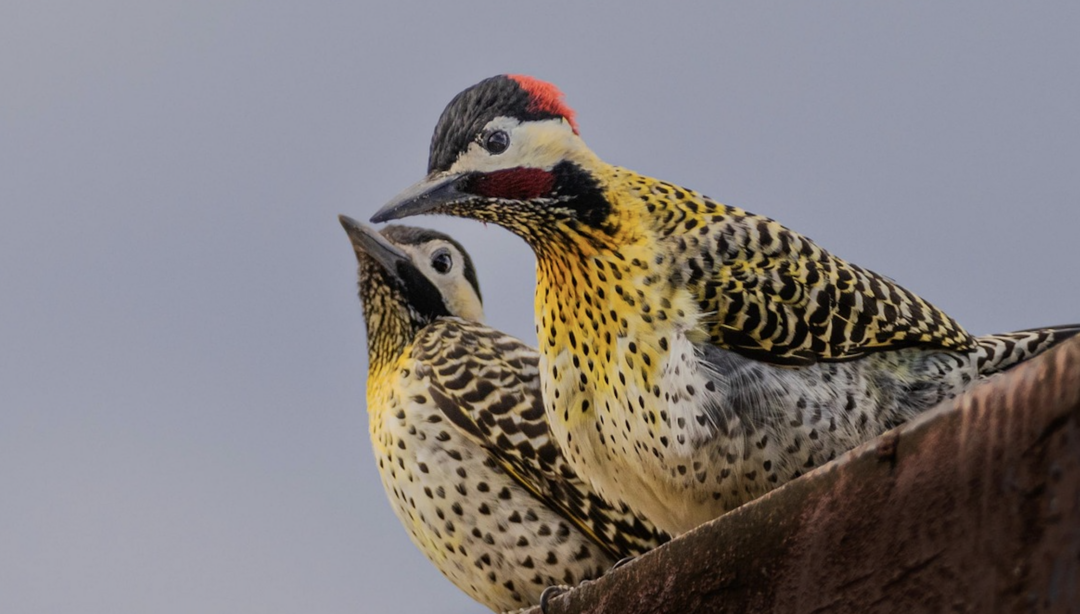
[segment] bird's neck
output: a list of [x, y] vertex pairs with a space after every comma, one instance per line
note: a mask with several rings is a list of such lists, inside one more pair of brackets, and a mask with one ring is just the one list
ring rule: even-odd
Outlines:
[[363, 297], [364, 317], [367, 329], [368, 369], [369, 382], [374, 382], [386, 376], [400, 360], [421, 327], [414, 323], [407, 309], [384, 291], [378, 291]]
[[603, 225], [564, 224], [554, 237], [533, 245], [537, 255], [536, 323], [541, 352], [552, 366], [570, 356], [572, 371], [594, 371], [588, 383], [561, 381], [564, 395], [580, 384], [597, 391], [628, 386], [651, 390], [658, 372], [660, 358], [667, 355], [676, 339], [704, 340], [700, 302], [705, 293], [685, 255], [710, 240], [700, 232], [708, 216], [727, 215], [740, 211], [719, 205], [694, 192], [617, 167], [607, 166], [593, 171], [611, 208]]
[[386, 430], [400, 411], [402, 400], [397, 392], [399, 387], [402, 364], [406, 362], [406, 354], [415, 336], [407, 320], [398, 316], [393, 310], [373, 309], [365, 302], [365, 317], [368, 333], [368, 375], [366, 387], [366, 410], [371, 441], [377, 455], [385, 455], [388, 444]]
[[660, 358], [667, 353], [672, 338], [697, 325], [698, 310], [692, 295], [683, 285], [670, 283], [679, 268], [651, 228], [645, 203], [626, 190], [609, 186], [607, 193], [613, 200], [613, 234], [578, 226], [562, 237], [563, 249], [537, 249], [536, 323], [540, 348], [559, 394], [574, 400], [567, 408], [566, 420], [572, 423], [591, 414], [585, 400], [595, 403], [611, 390], [650, 390], [656, 383], [662, 366]]

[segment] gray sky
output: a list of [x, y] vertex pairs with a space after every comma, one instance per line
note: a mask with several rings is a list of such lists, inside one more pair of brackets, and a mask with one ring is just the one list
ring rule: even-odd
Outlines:
[[[364, 410], [365, 354], [352, 251], [335, 217], [339, 212], [365, 219], [388, 198], [422, 175], [436, 117], [454, 93], [501, 71], [527, 73], [558, 83], [578, 111], [583, 137], [603, 158], [780, 220], [839, 255], [896, 279], [980, 333], [1080, 321], [1080, 38], [1078, 3], [1022, 3], [991, 9], [983, 2], [906, 2], [902, 8], [851, 2], [779, 3], [681, 3], [592, 3], [400, 2], [380, 8], [359, 3], [6, 0], [0, 10], [0, 611], [7, 613], [482, 612], [418, 555], [389, 509], [371, 458]], [[492, 324], [532, 342], [532, 254], [502, 229], [440, 218], [417, 218], [458, 237], [476, 258]]]

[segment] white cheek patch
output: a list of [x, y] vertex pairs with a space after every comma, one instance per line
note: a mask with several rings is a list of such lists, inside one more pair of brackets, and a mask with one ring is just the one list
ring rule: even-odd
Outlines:
[[522, 167], [549, 170], [584, 146], [566, 121], [560, 118], [522, 123], [515, 119], [502, 117], [492, 120], [485, 128], [485, 133], [494, 130], [504, 130], [510, 137], [510, 146], [504, 153], [491, 154], [478, 143], [474, 143], [458, 158], [450, 169], [450, 173], [479, 172], [491, 172], [504, 169]]
[[484, 170], [482, 167], [487, 159], [491, 157], [479, 144], [474, 142], [470, 144], [466, 152], [460, 155], [453, 165], [449, 169], [448, 174], [456, 174], [471, 171], [480, 170]]

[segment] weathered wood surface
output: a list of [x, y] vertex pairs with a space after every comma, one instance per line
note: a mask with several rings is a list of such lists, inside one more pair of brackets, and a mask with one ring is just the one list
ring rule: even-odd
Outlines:
[[972, 392], [862, 446], [827, 465], [608, 574], [550, 601], [549, 614], [616, 613], [620, 614], [763, 613], [1080, 612], [1080, 339], [1076, 339], [979, 387]]

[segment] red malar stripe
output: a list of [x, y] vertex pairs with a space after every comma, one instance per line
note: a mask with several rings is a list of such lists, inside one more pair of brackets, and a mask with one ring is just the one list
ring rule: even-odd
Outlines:
[[527, 200], [544, 196], [550, 194], [554, 184], [554, 177], [552, 173], [538, 168], [517, 168], [501, 170], [479, 175], [470, 182], [469, 191], [480, 196], [516, 200]]

